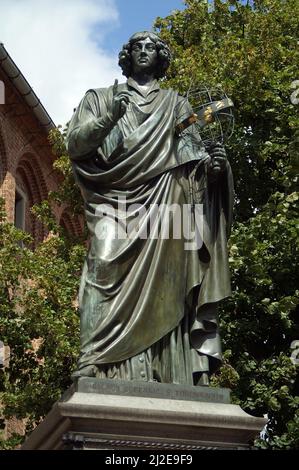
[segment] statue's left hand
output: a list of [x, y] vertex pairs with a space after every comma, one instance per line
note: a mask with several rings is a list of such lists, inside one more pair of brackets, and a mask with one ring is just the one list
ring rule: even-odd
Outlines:
[[212, 177], [216, 177], [217, 176], [221, 173], [225, 171], [227, 163], [227, 159], [226, 152], [224, 146], [220, 143], [216, 142], [214, 145], [207, 149], [211, 159], [208, 166], [208, 172]]

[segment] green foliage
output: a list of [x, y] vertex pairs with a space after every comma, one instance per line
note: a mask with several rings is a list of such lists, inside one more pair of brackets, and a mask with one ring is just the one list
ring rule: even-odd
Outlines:
[[[292, 84], [298, 78], [298, 33], [299, 3], [295, 0], [261, 0], [245, 3], [237, 0], [208, 2], [201, 0], [185, 0], [186, 8], [156, 22], [156, 27], [172, 48], [173, 59], [165, 85], [185, 92], [192, 83], [220, 84], [235, 102], [236, 130], [226, 149], [234, 172], [236, 191], [235, 223], [229, 245], [233, 293], [221, 310], [221, 325], [225, 360], [218, 374], [212, 378], [212, 385], [231, 387], [233, 401], [255, 416], [268, 414], [267, 437], [256, 442], [260, 448], [299, 449], [299, 390], [298, 367], [290, 360], [292, 340], [299, 340], [297, 273], [298, 205], [297, 184], [299, 132], [298, 105], [291, 102]], [[11, 347], [10, 367], [0, 372], [0, 392], [4, 415], [25, 418], [28, 430], [43, 417], [68, 385], [78, 352], [79, 342], [78, 319], [75, 301], [85, 249], [85, 233], [80, 241], [70, 239], [58, 225], [50, 210], [53, 203], [64, 204], [75, 214], [82, 214], [82, 199], [74, 183], [71, 167], [64, 144], [64, 136], [58, 128], [50, 137], [56, 157], [55, 167], [61, 174], [60, 189], [33, 211], [49, 228], [51, 235], [33, 251], [30, 247], [31, 237], [7, 223], [0, 204], [0, 338]], [[19, 443], [18, 436], [2, 446], [8, 448]]]
[[78, 187], [75, 183], [71, 163], [67, 153], [65, 142], [65, 134], [67, 129], [61, 131], [59, 127], [51, 131], [50, 130], [49, 140], [52, 146], [52, 150], [56, 158], [56, 159], [52, 167], [59, 172], [62, 176], [59, 190], [50, 192], [49, 195], [49, 201], [57, 203], [60, 205], [65, 204], [70, 214], [77, 215], [83, 215], [83, 201]]
[[[32, 239], [29, 235], [17, 229], [6, 221], [1, 199], [0, 209], [0, 337], [5, 344], [10, 346], [10, 366], [0, 371], [0, 398], [3, 416], [7, 418], [14, 416], [19, 419], [25, 419], [27, 431], [46, 414], [70, 383], [71, 372], [75, 367], [79, 345], [79, 319], [77, 313], [76, 298], [85, 249], [82, 244], [72, 244], [68, 239], [51, 232], [46, 240], [33, 251], [30, 247]], [[11, 438], [11, 447], [17, 444], [16, 438]], [[10, 445], [9, 442], [2, 442], [4, 448]], [[50, 217], [49, 225], [53, 225]]]
[[230, 259], [233, 294], [221, 311], [221, 325], [225, 360], [220, 371], [212, 380], [212, 385], [232, 388], [233, 401], [255, 416], [269, 415], [266, 436], [255, 444], [262, 448], [299, 448], [299, 388], [298, 367], [292, 363], [290, 346], [293, 340], [299, 339], [298, 301], [299, 293], [297, 289], [298, 269], [298, 196], [296, 185], [298, 180], [299, 106], [291, 102], [292, 84], [298, 78], [298, 58], [299, 3], [295, 0], [263, 0], [248, 2], [232, 0], [209, 3], [201, 0], [185, 0], [186, 8], [164, 19], [158, 18], [155, 25], [161, 35], [171, 46], [174, 58], [165, 85], [185, 92], [191, 84], [195, 86], [201, 83], [221, 86], [234, 101], [236, 124], [234, 135], [227, 145], [227, 151], [234, 173], [236, 197], [234, 226], [230, 241]]
[[2, 439], [0, 434], [0, 440], [1, 444], [0, 449], [3, 450], [7, 450], [18, 449], [22, 443], [23, 441], [23, 437], [20, 435], [16, 433], [14, 433], [7, 439]]
[[236, 128], [233, 136], [228, 145], [230, 159], [234, 173], [237, 197], [235, 215], [238, 220], [246, 220], [266, 203], [270, 195], [277, 191], [284, 191], [285, 186], [293, 188], [296, 183], [299, 164], [298, 159], [298, 134], [297, 138], [297, 152], [291, 151], [290, 146], [295, 140], [295, 133], [299, 126], [298, 107], [291, 103], [292, 84], [298, 77], [299, 50], [297, 46], [298, 31], [299, 3], [295, 0], [272, 0], [255, 2], [255, 8], [243, 2], [232, 0], [228, 2], [214, 1], [214, 9], [204, 1], [188, 0], [184, 11], [178, 11], [165, 19], [158, 18], [156, 26], [163, 38], [168, 42], [173, 52], [173, 59], [165, 86], [170, 86], [182, 92], [187, 91], [190, 85], [195, 86], [201, 83], [212, 85], [220, 84], [232, 99], [235, 105]]

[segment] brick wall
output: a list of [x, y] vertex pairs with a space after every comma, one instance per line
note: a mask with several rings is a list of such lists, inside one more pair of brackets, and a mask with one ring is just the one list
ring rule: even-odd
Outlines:
[[[56, 188], [59, 177], [55, 175], [52, 166], [54, 157], [47, 139], [47, 132], [41, 126], [37, 118], [16, 89], [0, 70], [0, 80], [4, 81], [6, 94], [5, 104], [0, 105], [0, 196], [5, 198], [7, 217], [10, 222], [14, 222], [15, 212], [15, 200], [16, 188], [20, 189], [25, 196], [26, 203], [25, 208], [25, 230], [32, 234], [37, 243], [46, 236], [46, 230], [33, 215], [30, 211], [31, 206], [46, 198], [48, 191]], [[61, 211], [56, 207], [55, 211], [58, 220]]]
[[[54, 158], [47, 137], [47, 132], [40, 124], [33, 112], [13, 85], [0, 68], [0, 80], [5, 84], [5, 104], [0, 104], [0, 197], [4, 198], [8, 222], [14, 223], [15, 213], [16, 191], [20, 194], [25, 201], [25, 209], [24, 218], [26, 231], [32, 234], [36, 244], [40, 242], [47, 237], [47, 230], [33, 215], [30, 210], [33, 205], [39, 203], [46, 198], [49, 191], [56, 189], [61, 179], [60, 175], [55, 172], [52, 166]], [[59, 223], [71, 234], [78, 235], [83, 231], [83, 220], [70, 216], [65, 207], [54, 207], [54, 213]], [[7, 439], [14, 433], [25, 434], [25, 422], [14, 417], [8, 421], [0, 420], [0, 439]], [[9, 347], [0, 342], [0, 362], [4, 368], [9, 366]]]
[[[31, 207], [46, 198], [49, 191], [56, 189], [62, 177], [53, 170], [54, 156], [48, 141], [48, 133], [40, 124], [33, 112], [15, 88], [2, 72], [0, 67], [0, 79], [5, 83], [6, 99], [5, 104], [0, 104], [0, 197], [5, 198], [5, 206], [8, 220], [13, 223], [15, 216], [15, 202], [16, 190], [20, 190], [26, 199], [25, 214], [25, 230], [33, 235], [36, 244], [47, 236], [47, 231], [30, 211]], [[59, 223], [64, 226], [69, 233], [79, 235], [83, 228], [83, 220], [77, 219], [69, 215], [64, 207], [54, 207], [54, 213]]]

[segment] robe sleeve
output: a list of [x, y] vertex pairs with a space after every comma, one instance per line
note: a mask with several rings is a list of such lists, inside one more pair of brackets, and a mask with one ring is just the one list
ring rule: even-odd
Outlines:
[[109, 133], [115, 125], [111, 113], [104, 104], [100, 102], [98, 95], [93, 90], [89, 90], [85, 95], [75, 112], [70, 122], [67, 135], [67, 148], [71, 159], [78, 160], [88, 158], [102, 143], [104, 139]]

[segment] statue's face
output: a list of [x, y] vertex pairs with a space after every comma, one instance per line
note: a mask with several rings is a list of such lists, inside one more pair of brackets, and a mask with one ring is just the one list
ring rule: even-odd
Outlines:
[[158, 57], [156, 46], [149, 38], [138, 40], [132, 45], [131, 54], [132, 67], [133, 73], [149, 72], [153, 72], [157, 65]]

